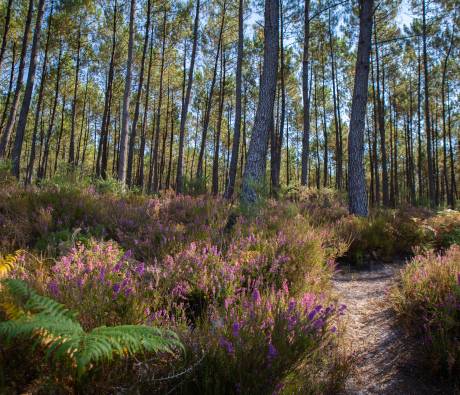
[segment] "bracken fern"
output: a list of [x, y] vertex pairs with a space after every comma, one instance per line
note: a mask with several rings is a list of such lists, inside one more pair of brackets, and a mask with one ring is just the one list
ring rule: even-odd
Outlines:
[[[6, 311], [7, 316], [15, 318], [0, 323], [0, 337], [7, 341], [17, 338], [34, 339], [34, 345], [39, 345], [46, 349], [46, 357], [53, 362], [68, 362], [71, 367], [76, 369], [77, 377], [81, 377], [93, 366], [104, 361], [110, 362], [117, 356], [130, 356], [144, 352], [165, 352], [172, 353], [177, 349], [183, 347], [175, 333], [157, 328], [140, 325], [124, 325], [113, 327], [98, 327], [86, 333], [77, 320], [74, 313], [52, 299], [39, 295], [24, 282], [16, 279], [6, 279], [2, 282], [5, 289], [14, 302], [4, 303], [13, 313]], [[12, 309], [15, 304], [18, 309]]]
[[19, 250], [14, 253], [16, 254], [11, 254], [4, 256], [0, 256], [0, 278], [2, 278], [6, 276], [14, 267], [17, 262], [22, 255], [24, 251], [20, 250]]

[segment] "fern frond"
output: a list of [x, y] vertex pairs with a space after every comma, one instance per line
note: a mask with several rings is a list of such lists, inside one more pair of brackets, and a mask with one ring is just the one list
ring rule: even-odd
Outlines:
[[71, 319], [71, 320], [75, 319], [75, 313], [72, 312], [63, 305], [50, 298], [45, 297], [38, 294], [25, 283], [24, 281], [16, 279], [6, 279], [2, 282], [7, 288], [10, 294], [22, 300], [23, 305], [23, 309], [31, 313], [49, 315], [56, 318]]
[[0, 256], [0, 278], [4, 277], [12, 270], [19, 259], [19, 257], [23, 254], [23, 250], [19, 250], [14, 253], [16, 254], [11, 254], [4, 256], [5, 257]]
[[47, 358], [54, 361], [67, 361], [77, 369], [77, 377], [81, 377], [91, 366], [104, 362], [111, 362], [115, 356], [129, 356], [146, 352], [163, 352], [172, 353], [179, 348], [184, 349], [177, 336], [174, 332], [152, 327], [140, 325], [124, 325], [113, 327], [102, 326], [87, 333], [76, 320], [75, 315], [61, 304], [49, 298], [39, 295], [20, 280], [8, 279], [3, 281], [6, 288], [14, 299], [19, 299], [22, 313], [18, 314], [6, 315], [14, 318], [0, 324], [0, 339], [11, 340], [17, 338], [32, 339], [34, 345], [39, 345], [46, 349]]

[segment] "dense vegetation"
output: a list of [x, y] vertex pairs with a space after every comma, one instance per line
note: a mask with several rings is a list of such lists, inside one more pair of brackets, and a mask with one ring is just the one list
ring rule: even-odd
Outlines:
[[422, 359], [431, 372], [460, 386], [460, 213], [454, 210], [458, 202], [459, 110], [459, 2], [442, 0], [381, 1], [197, 0], [24, 1], [0, 0], [0, 373], [0, 393], [170, 393], [191, 394], [340, 393], [352, 373], [354, 356], [345, 344], [347, 309], [333, 287], [336, 269], [405, 262], [386, 299], [394, 321], [410, 335], [423, 339]]
[[[299, 389], [313, 393], [334, 392], [341, 388], [350, 368], [349, 357], [341, 346], [341, 337], [346, 329], [341, 319], [346, 309], [334, 295], [330, 281], [336, 267], [335, 260], [357, 263], [394, 259], [399, 256], [410, 257], [415, 246], [420, 253], [433, 249], [441, 253], [451, 245], [459, 242], [460, 214], [448, 210], [437, 215], [423, 209], [403, 209], [396, 211], [376, 211], [367, 219], [348, 215], [344, 201], [333, 191], [302, 190], [276, 201], [268, 200], [258, 209], [257, 216], [244, 215], [226, 201], [214, 198], [167, 195], [155, 197], [133, 194], [119, 195], [110, 191], [98, 192], [91, 186], [68, 185], [26, 190], [13, 184], [2, 189], [0, 203], [2, 275], [24, 281], [41, 295], [54, 299], [77, 313], [82, 330], [90, 333], [102, 326], [148, 325], [177, 333], [184, 348], [176, 347], [172, 354], [152, 355], [148, 348], [134, 358], [124, 353], [102, 358], [82, 376], [77, 375], [49, 339], [31, 348], [30, 339], [18, 338], [3, 344], [2, 363], [3, 367], [2, 386], [11, 393], [30, 388], [40, 390], [112, 392], [115, 388], [160, 393], [175, 388], [186, 393], [214, 393], [225, 388], [232, 394], [242, 387], [252, 393]], [[438, 364], [448, 363], [444, 352], [451, 352], [458, 332], [458, 267], [458, 250], [454, 246], [445, 257], [436, 258], [430, 251], [425, 257], [417, 256], [407, 269], [400, 286], [392, 294], [396, 309], [409, 328], [422, 328], [437, 340]], [[419, 283], [413, 281], [413, 270], [424, 270]], [[30, 357], [26, 362], [16, 352], [25, 349]], [[3, 284], [1, 293], [4, 300], [12, 300]], [[11, 317], [12, 312], [3, 301], [5, 318]], [[422, 318], [418, 308], [426, 309], [430, 318]], [[447, 325], [438, 333], [437, 318]], [[420, 319], [428, 320], [433, 326], [419, 325]], [[451, 304], [438, 311], [435, 306], [444, 306], [444, 299]], [[228, 216], [235, 218], [233, 226], [228, 226]], [[19, 364], [27, 363], [28, 369], [18, 369]], [[433, 286], [431, 277], [441, 283]], [[16, 257], [6, 254], [18, 250]], [[449, 365], [449, 373], [457, 365]], [[42, 359], [43, 352], [51, 359]]]

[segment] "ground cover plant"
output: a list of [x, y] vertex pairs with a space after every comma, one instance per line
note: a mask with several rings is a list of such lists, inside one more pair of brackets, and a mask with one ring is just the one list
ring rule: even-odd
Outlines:
[[405, 329], [419, 338], [423, 345], [425, 363], [432, 372], [440, 374], [449, 379], [458, 381], [460, 370], [460, 249], [459, 245], [454, 245], [442, 254], [432, 252], [414, 257], [404, 269], [401, 275], [401, 280], [393, 289], [391, 293], [392, 305]]
[[[345, 309], [333, 296], [330, 280], [335, 270], [335, 260], [349, 246], [328, 228], [314, 225], [295, 203], [288, 201], [266, 201], [261, 215], [251, 218], [236, 214], [236, 221], [230, 228], [225, 220], [233, 209], [226, 201], [205, 197], [165, 196], [156, 198], [97, 192], [91, 188], [83, 190], [46, 187], [35, 190], [3, 190], [0, 211], [3, 253], [18, 251], [15, 256], [4, 256], [3, 272], [11, 281], [23, 281], [38, 294], [62, 304], [76, 313], [82, 330], [90, 334], [102, 326], [125, 328], [140, 325], [177, 333], [184, 348], [183, 352], [151, 354], [148, 348], [139, 356], [122, 355], [116, 359], [103, 358], [89, 368], [84, 380], [77, 381], [70, 375], [63, 379], [62, 370], [40, 358], [40, 348], [31, 348], [26, 340], [18, 337], [4, 344], [5, 365], [19, 347], [31, 355], [30, 377], [14, 376], [14, 369], [4, 369], [3, 384], [11, 391], [34, 387], [38, 391], [52, 388], [66, 392], [70, 388], [107, 392], [119, 388], [161, 393], [176, 387], [183, 393], [216, 393], [218, 388], [226, 388], [230, 394], [244, 389], [249, 393], [290, 391], [294, 388], [304, 388], [306, 392], [317, 393], [340, 388], [347, 373], [346, 357], [339, 349], [341, 334], [340, 318]], [[174, 377], [158, 382], [150, 378]], [[15, 387], [6, 386], [12, 376]]]

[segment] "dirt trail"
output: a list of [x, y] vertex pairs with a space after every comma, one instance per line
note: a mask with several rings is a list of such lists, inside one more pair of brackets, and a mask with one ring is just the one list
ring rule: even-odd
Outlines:
[[355, 368], [346, 385], [346, 394], [402, 394], [406, 395], [417, 394], [441, 394], [451, 393], [441, 389], [439, 385], [429, 384], [424, 382], [420, 376], [420, 372], [414, 365], [410, 358], [414, 355], [413, 351], [422, 345], [409, 341], [394, 325], [393, 313], [386, 302], [386, 292], [394, 282], [397, 274], [402, 266], [397, 264], [387, 265], [383, 263], [362, 271], [350, 271], [343, 269], [334, 277], [334, 284], [341, 300], [347, 307], [345, 318], [347, 327], [346, 344], [354, 353]]

